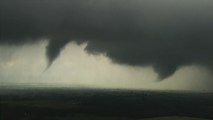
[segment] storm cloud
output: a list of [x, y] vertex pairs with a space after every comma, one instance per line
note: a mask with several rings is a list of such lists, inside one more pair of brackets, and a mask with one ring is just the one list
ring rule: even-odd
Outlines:
[[46, 53], [48, 60], [48, 67], [56, 59], [65, 45], [71, 41], [75, 41], [79, 44], [86, 42], [87, 44], [85, 50], [90, 54], [96, 54], [103, 53], [114, 62], [120, 64], [126, 64], [134, 66], [153, 66], [154, 70], [159, 74], [159, 78], [163, 79], [172, 75], [176, 70], [185, 65], [194, 64], [202, 65], [212, 70], [213, 66], [213, 46], [213, 1], [209, 0], [202, 1], [198, 0], [131, 0], [59, 0], [0, 0], [1, 14], [1, 35], [0, 44], [9, 44], [18, 45], [30, 42], [31, 43], [39, 41], [42, 38], [49, 38], [49, 43], [46, 49]]

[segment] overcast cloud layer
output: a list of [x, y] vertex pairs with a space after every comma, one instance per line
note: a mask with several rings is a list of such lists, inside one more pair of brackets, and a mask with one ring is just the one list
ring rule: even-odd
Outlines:
[[0, 44], [10, 44], [17, 45], [32, 42], [36, 42], [42, 38], [46, 38], [50, 39], [46, 52], [47, 57], [50, 65], [58, 56], [60, 52], [67, 43], [71, 41], [75, 41], [80, 44], [80, 43], [87, 42], [87, 46], [85, 49], [91, 54], [103, 53], [117, 63], [126, 64], [136, 66], [153, 66], [154, 70], [159, 74], [159, 78], [163, 79], [173, 74], [176, 70], [182, 66], [192, 64], [199, 64], [211, 69], [213, 68], [213, 46], [212, 48], [213, 40], [213, 0], [126, 0], [43, 0], [0, 0], [1, 14], [1, 35]]

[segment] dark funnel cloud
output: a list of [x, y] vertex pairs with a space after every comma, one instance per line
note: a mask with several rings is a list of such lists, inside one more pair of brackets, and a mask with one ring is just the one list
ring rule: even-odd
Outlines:
[[0, 0], [1, 14], [1, 35], [0, 44], [12, 44], [17, 45], [29, 42], [36, 42], [43, 38], [49, 38], [49, 43], [46, 52], [49, 67], [55, 59], [59, 56], [60, 52], [67, 43], [71, 41], [75, 41], [80, 44], [87, 41], [86, 51], [91, 54], [104, 53], [116, 63], [122, 64], [126, 64], [134, 66], [153, 66], [154, 70], [159, 74], [159, 78], [163, 79], [175, 73], [176, 70], [185, 65], [194, 64], [203, 65], [210, 69], [213, 69], [213, 46], [213, 0], [207, 0], [204, 1], [198, 0], [116, 0]]

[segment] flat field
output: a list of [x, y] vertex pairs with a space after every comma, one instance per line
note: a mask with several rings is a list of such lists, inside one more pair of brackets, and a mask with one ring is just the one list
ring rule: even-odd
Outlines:
[[13, 89], [4, 89], [6, 88], [0, 90], [0, 114], [1, 120], [172, 120], [209, 120], [213, 119], [213, 94], [209, 93], [178, 92], [172, 91], [146, 91], [132, 90], [100, 89], [83, 89], [53, 88]]

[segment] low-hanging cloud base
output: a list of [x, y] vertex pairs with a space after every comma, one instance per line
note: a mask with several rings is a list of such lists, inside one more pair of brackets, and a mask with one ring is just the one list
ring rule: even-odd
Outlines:
[[188, 0], [190, 1], [164, 0], [157, 1], [151, 0], [136, 0], [132, 1], [126, 0], [119, 0], [115, 1], [111, 0], [104, 0], [100, 1], [96, 0], [76, 0], [68, 1], [64, 0], [60, 1], [43, 1], [1, 0], [1, 35], [0, 44], [14, 44], [16, 45], [28, 42], [35, 42], [39, 40], [39, 38], [49, 38], [50, 40], [48, 45], [46, 48], [46, 53], [48, 61], [48, 68], [58, 56], [65, 45], [71, 41], [75, 41], [79, 44], [87, 42], [86, 51], [92, 54], [103, 53], [108, 57], [112, 59], [115, 63], [132, 65], [133, 66], [153, 66], [154, 70], [159, 74], [159, 79], [164, 79], [174, 74], [176, 70], [183, 66], [193, 64], [202, 65], [212, 70], [213, 66], [213, 46], [212, 48], [213, 40], [213, 14], [209, 11], [213, 11], [213, 1]]
[[212, 84], [213, 84], [212, 78], [212, 74], [202, 66], [188, 65], [176, 71], [174, 75], [160, 82], [156, 82], [157, 78], [157, 74], [154, 72], [152, 67], [143, 67], [127, 65], [122, 65], [113, 63], [109, 58], [102, 54], [95, 55], [87, 54], [85, 50], [86, 44], [78, 45], [74, 42], [68, 43], [61, 53], [59, 58], [52, 64], [51, 68], [44, 72], [41, 70], [44, 70], [46, 66], [45, 51], [45, 46], [49, 43], [45, 40], [40, 40], [43, 41], [33, 44], [27, 44], [16, 46], [4, 45], [0, 45], [0, 88], [5, 87], [15, 87], [13, 88], [25, 87], [29, 88], [34, 87], [51, 87], [82, 88], [88, 88], [125, 89], [155, 90], [169, 90], [203, 92], [213, 92]]

